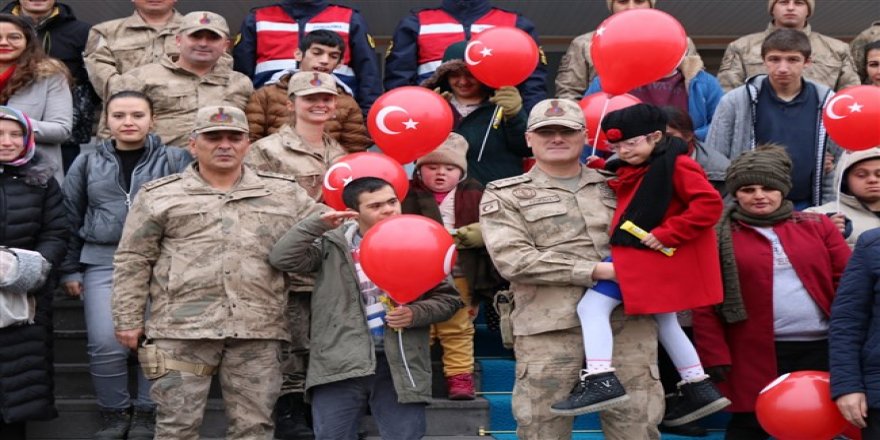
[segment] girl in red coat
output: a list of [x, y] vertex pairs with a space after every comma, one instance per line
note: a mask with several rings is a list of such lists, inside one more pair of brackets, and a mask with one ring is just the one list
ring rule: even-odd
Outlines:
[[[683, 380], [679, 385], [679, 394], [667, 408], [663, 424], [670, 426], [679, 426], [720, 410], [730, 404], [715, 387], [704, 372], [695, 348], [678, 324], [676, 312], [722, 302], [722, 290], [719, 261], [713, 227], [721, 216], [723, 206], [721, 197], [708, 181], [701, 167], [687, 155], [687, 145], [678, 138], [664, 136], [667, 120], [663, 111], [654, 105], [640, 104], [609, 113], [602, 122], [602, 128], [619, 159], [608, 162], [606, 167], [618, 176], [607, 183], [618, 197], [618, 206], [613, 217], [610, 243], [613, 263], [600, 263], [597, 269], [615, 274], [620, 286], [610, 281], [600, 282], [586, 292], [577, 309], [583, 332], [587, 367], [567, 400], [552, 405], [554, 414], [573, 415], [604, 410], [630, 399], [614, 374], [611, 357], [613, 340], [609, 318], [612, 310], [623, 302], [626, 314], [651, 314], [657, 319], [659, 339], [670, 356]], [[648, 232], [639, 238], [620, 227], [629, 222]]]

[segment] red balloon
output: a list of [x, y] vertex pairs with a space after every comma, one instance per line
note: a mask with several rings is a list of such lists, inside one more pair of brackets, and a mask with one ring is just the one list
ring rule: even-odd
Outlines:
[[[603, 151], [611, 151], [604, 134], [600, 128], [604, 110], [604, 115], [617, 110], [641, 103], [639, 99], [629, 94], [625, 94], [614, 96], [604, 92], [598, 92], [585, 97], [578, 103], [584, 113], [587, 133], [587, 143]], [[595, 140], [598, 132], [598, 142]]]
[[841, 434], [842, 435], [851, 440], [862, 440], [862, 433], [861, 428], [849, 423], [846, 427]]
[[847, 423], [831, 398], [829, 373], [818, 371], [798, 371], [781, 376], [762, 390], [757, 399], [756, 406], [757, 418], [763, 429], [773, 436], [781, 440], [827, 440], [840, 433]]
[[426, 88], [411, 86], [406, 86], [394, 89], [385, 93], [376, 100], [368, 114], [368, 129], [375, 143], [387, 154], [401, 163], [408, 163], [432, 151], [446, 139], [453, 127], [453, 115], [449, 103], [438, 94]]
[[465, 50], [465, 60], [469, 70], [478, 81], [494, 89], [506, 86], [515, 86], [523, 82], [534, 72], [539, 60], [539, 51], [535, 40], [527, 33], [515, 27], [493, 27], [474, 35]]
[[833, 98], [829, 100], [823, 111], [823, 121], [829, 135], [841, 147], [851, 151], [858, 151], [880, 146], [880, 87], [868, 85], [862, 85], [846, 88], [836, 93]]
[[398, 215], [381, 221], [367, 231], [360, 246], [360, 259], [363, 270], [369, 279], [388, 294], [397, 304], [405, 304], [413, 301], [440, 283], [450, 272], [455, 263], [457, 254], [452, 235], [439, 223], [426, 217], [415, 215]]
[[323, 203], [337, 210], [346, 210], [342, 197], [344, 186], [354, 179], [365, 177], [375, 177], [383, 179], [392, 185], [399, 200], [404, 200], [409, 188], [409, 183], [406, 171], [397, 161], [383, 154], [371, 152], [360, 152], [347, 155], [340, 158], [328, 169], [324, 176], [322, 188], [323, 198]]
[[633, 9], [614, 14], [599, 25], [592, 38], [591, 55], [596, 70], [600, 79], [603, 91], [613, 95], [625, 93], [637, 87], [651, 83], [672, 72], [682, 60], [687, 50], [687, 38], [685, 30], [677, 20], [667, 13], [654, 9]]

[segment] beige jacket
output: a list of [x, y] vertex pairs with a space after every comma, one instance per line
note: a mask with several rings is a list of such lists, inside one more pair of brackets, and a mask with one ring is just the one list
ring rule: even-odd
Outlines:
[[592, 169], [582, 168], [578, 189], [574, 192], [557, 183], [536, 166], [524, 175], [495, 181], [487, 184], [480, 206], [480, 222], [486, 246], [497, 268], [504, 278], [510, 281], [515, 303], [512, 319], [514, 335], [533, 335], [580, 326], [576, 311], [576, 307], [586, 288], [593, 285], [592, 274], [594, 265], [610, 254], [608, 231], [617, 200], [606, 182], [606, 177]]
[[[136, 68], [121, 76], [115, 83], [111, 92], [126, 90], [140, 91], [153, 98], [155, 107], [155, 126], [153, 132], [161, 137], [165, 145], [185, 147], [194, 126], [196, 114], [199, 108], [214, 105], [229, 105], [243, 110], [253, 90], [252, 82], [248, 77], [238, 72], [233, 71], [230, 65], [220, 62], [208, 73], [201, 77], [176, 65], [171, 57], [165, 56], [158, 62]], [[101, 137], [105, 138], [109, 136], [109, 132], [102, 123]]]
[[146, 324], [146, 337], [151, 338], [186, 339], [220, 339], [229, 338], [290, 340], [285, 314], [287, 299], [284, 275], [269, 264], [268, 255], [277, 240], [298, 221], [321, 208], [288, 176], [254, 171], [246, 166], [240, 182], [227, 193], [213, 188], [200, 177], [194, 164], [185, 171], [145, 184], [136, 199], [127, 218], [120, 243], [114, 258], [114, 279], [112, 307], [115, 328], [120, 330], [143, 328], [146, 305], [150, 303], [150, 317]]
[[[812, 52], [811, 57], [811, 64], [807, 66], [804, 72], [804, 78], [820, 83], [837, 90], [860, 83], [849, 48], [844, 42], [812, 31], [809, 24], [804, 29], [810, 40]], [[766, 37], [777, 28], [771, 23], [765, 31], [746, 35], [730, 43], [725, 51], [717, 77], [723, 89], [727, 92], [744, 84], [746, 79], [766, 72], [761, 55], [761, 46]]]
[[838, 161], [836, 173], [836, 186], [840, 191], [840, 203], [833, 201], [816, 207], [808, 208], [806, 212], [829, 213], [841, 212], [851, 221], [852, 230], [849, 236], [845, 237], [848, 245], [853, 248], [861, 234], [871, 229], [880, 227], [880, 218], [872, 212], [854, 196], [850, 194], [846, 185], [841, 185], [841, 179], [854, 164], [867, 159], [880, 159], [880, 146], [866, 150], [846, 153]]
[[290, 175], [296, 178], [296, 182], [316, 201], [322, 201], [322, 185], [324, 174], [334, 161], [347, 154], [337, 141], [325, 133], [323, 140], [324, 152], [316, 152], [306, 144], [290, 125], [285, 124], [275, 133], [259, 140], [252, 144], [245, 161], [249, 165], [255, 169]]
[[867, 83], [866, 60], [865, 46], [871, 42], [880, 41], [880, 21], [874, 21], [870, 27], [862, 32], [851, 41], [850, 46], [853, 59], [860, 77], [861, 81]]
[[137, 67], [158, 62], [166, 55], [179, 55], [175, 37], [184, 17], [176, 10], [171, 20], [161, 30], [148, 25], [136, 11], [129, 17], [104, 22], [91, 28], [84, 55], [85, 65], [90, 80], [97, 94], [103, 99], [107, 99], [109, 87], [119, 76]]
[[[571, 99], [578, 101], [583, 98], [585, 92], [597, 74], [590, 53], [593, 31], [575, 38], [571, 43], [566, 53], [561, 60], [555, 81], [556, 97], [563, 99]], [[687, 38], [688, 46], [687, 56], [700, 58], [692, 39]]]

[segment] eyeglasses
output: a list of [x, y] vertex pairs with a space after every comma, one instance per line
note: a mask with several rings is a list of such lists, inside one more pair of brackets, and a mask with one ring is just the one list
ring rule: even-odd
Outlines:
[[7, 42], [12, 43], [19, 43], [25, 40], [25, 36], [21, 33], [14, 32], [4, 35], [0, 35], [0, 40], [4, 39], [4, 36]]
[[581, 134], [584, 129], [561, 128], [555, 128], [548, 127], [544, 128], [539, 128], [533, 131], [534, 133], [543, 138], [554, 138], [558, 135], [564, 138], [571, 137]]
[[647, 138], [647, 135], [641, 135], [636, 137], [628, 139], [624, 141], [614, 142], [609, 142], [610, 147], [614, 149], [628, 148], [634, 148], [640, 144], [644, 140]]

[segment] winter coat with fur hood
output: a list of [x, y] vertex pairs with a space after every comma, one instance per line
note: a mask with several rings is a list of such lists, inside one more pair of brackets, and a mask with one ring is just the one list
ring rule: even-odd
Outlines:
[[[54, 405], [52, 374], [52, 348], [51, 303], [55, 284], [49, 280], [43, 287], [32, 292], [36, 297], [36, 315], [34, 324], [15, 326], [0, 329], [0, 422], [13, 423], [31, 420], [49, 420], [57, 415]], [[27, 164], [17, 167], [0, 164], [0, 211], [3, 215], [0, 219], [0, 245], [39, 252], [53, 266], [59, 265], [65, 253], [67, 228], [65, 223], [60, 186], [53, 176], [56, 165], [38, 151]]]

